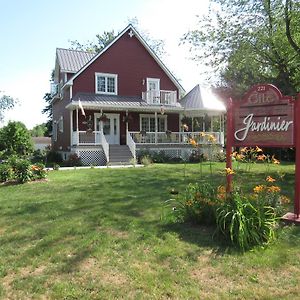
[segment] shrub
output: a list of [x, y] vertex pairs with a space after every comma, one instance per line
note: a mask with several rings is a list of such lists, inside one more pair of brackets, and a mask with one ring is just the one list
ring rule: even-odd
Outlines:
[[150, 158], [152, 162], [157, 163], [179, 162], [183, 161], [181, 157], [172, 157], [166, 154], [166, 152], [162, 150], [163, 151], [156, 152], [158, 151], [153, 151], [151, 152], [147, 150], [143, 150], [139, 152], [137, 158], [138, 162], [141, 163], [141, 159], [146, 156]]
[[244, 250], [248, 249], [254, 246], [269, 242], [274, 239], [277, 220], [275, 209], [271, 206], [267, 206], [259, 202], [253, 202], [249, 196], [244, 196], [237, 192], [233, 192], [221, 206], [216, 210], [217, 231], [221, 233], [224, 237], [228, 239], [236, 246]]
[[61, 164], [63, 161], [62, 155], [58, 152], [54, 151], [49, 151], [46, 158], [46, 164], [49, 165], [53, 165], [54, 163], [57, 164]]
[[141, 164], [145, 165], [143, 166], [147, 166], [153, 163], [152, 162], [152, 161], [150, 157], [149, 156], [145, 156], [141, 158]]
[[60, 165], [55, 163], [53, 165], [53, 170], [54, 170], [58, 171], [60, 167]]
[[16, 164], [16, 168], [15, 172], [16, 180], [20, 183], [24, 183], [29, 181], [32, 180], [33, 176], [33, 174], [31, 168], [31, 164], [28, 160], [24, 159], [19, 159]]
[[32, 174], [34, 179], [43, 179], [47, 177], [47, 171], [45, 170], [45, 166], [43, 164], [39, 163], [36, 164], [31, 166], [31, 168]]
[[23, 157], [32, 154], [34, 149], [31, 137], [29, 132], [24, 124], [20, 122], [11, 121], [0, 130], [0, 150], [4, 150], [6, 158], [14, 154]]
[[82, 163], [80, 158], [76, 153], [72, 153], [71, 155], [70, 153], [68, 160], [65, 161], [61, 164], [64, 166], [74, 167], [77, 166], [82, 166]]
[[32, 157], [31, 156], [31, 161], [33, 164], [40, 163], [44, 163], [46, 161], [46, 157], [47, 157], [46, 151], [44, 151], [39, 149], [34, 151]]
[[13, 179], [14, 173], [12, 167], [7, 163], [3, 163], [1, 164], [0, 165], [0, 182], [5, 182], [9, 180]]
[[201, 153], [197, 150], [193, 150], [190, 155], [189, 158], [189, 162], [196, 163], [207, 161], [207, 156], [206, 156], [202, 153]]
[[196, 224], [204, 224], [211, 225], [216, 223], [216, 218], [215, 213], [221, 199], [218, 197], [216, 189], [209, 184], [204, 184], [200, 185], [196, 184], [189, 184], [186, 189], [183, 195], [178, 195], [174, 201], [169, 201], [172, 206], [172, 210], [175, 217], [177, 221], [182, 222], [190, 222]]
[[15, 171], [16, 173], [17, 165], [19, 160], [18, 156], [14, 155], [12, 155], [7, 159], [7, 163], [12, 167], [14, 173]]
[[226, 162], [226, 153], [222, 152], [216, 152], [213, 156], [213, 160], [219, 162]]

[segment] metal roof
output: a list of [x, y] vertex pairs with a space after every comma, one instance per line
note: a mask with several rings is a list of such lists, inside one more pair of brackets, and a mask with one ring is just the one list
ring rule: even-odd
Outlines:
[[199, 111], [226, 111], [225, 105], [218, 99], [216, 95], [211, 92], [210, 90], [202, 88], [201, 89], [199, 85], [196, 85], [191, 91], [180, 100], [180, 104], [183, 106], [186, 111], [190, 110]]
[[49, 137], [32, 137], [33, 142], [36, 144], [51, 144], [51, 138]]
[[76, 50], [68, 49], [57, 48], [56, 52], [57, 54], [58, 62], [62, 72], [75, 73], [78, 71], [95, 56], [95, 53], [88, 52]]
[[[145, 101], [140, 97], [136, 96], [129, 96], [109, 95], [89, 93], [77, 93], [72, 99], [71, 103], [67, 104], [67, 108], [72, 107], [78, 107], [79, 99], [83, 107], [88, 108], [100, 107], [107, 108], [111, 108], [121, 110], [127, 108], [147, 109], [151, 109], [160, 110], [161, 105], [156, 105], [150, 104]], [[174, 110], [179, 111], [183, 110], [180, 104], [178, 102], [177, 105], [168, 105], [164, 106], [164, 110]]]

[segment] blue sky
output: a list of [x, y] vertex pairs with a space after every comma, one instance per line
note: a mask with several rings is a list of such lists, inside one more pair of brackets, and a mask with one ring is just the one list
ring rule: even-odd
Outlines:
[[0, 50], [0, 91], [19, 99], [19, 104], [14, 110], [6, 113], [5, 122], [12, 120], [22, 121], [29, 128], [46, 121], [46, 117], [40, 113], [45, 105], [43, 95], [50, 90], [49, 80], [51, 71], [54, 67], [56, 46], [68, 48], [72, 39], [82, 42], [93, 39], [96, 34], [114, 29], [117, 33], [128, 25], [128, 20], [136, 17], [139, 22], [139, 27], [143, 30], [148, 32], [153, 39], [164, 39], [167, 55], [164, 60], [168, 68], [173, 71], [187, 92], [198, 83], [203, 83], [201, 77], [201, 67], [190, 60], [187, 47], [178, 47], [181, 36], [190, 29], [196, 28], [197, 24], [196, 16], [206, 11], [207, 7], [207, 0], [189, 0], [185, 1], [159, 0], [144, 1], [130, 0], [126, 1], [116, 0], [112, 1], [92, 0], [81, 1], [77, 0], [56, 0], [48, 1], [32, 0], [22, 1], [12, 0], [8, 1], [0, 0], [1, 9], [0, 28], [1, 45]]

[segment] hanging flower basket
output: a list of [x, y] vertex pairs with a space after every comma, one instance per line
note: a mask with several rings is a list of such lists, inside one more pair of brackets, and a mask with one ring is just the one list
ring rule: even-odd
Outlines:
[[99, 120], [103, 122], [109, 119], [108, 118], [106, 115], [106, 114], [102, 114], [99, 119]]

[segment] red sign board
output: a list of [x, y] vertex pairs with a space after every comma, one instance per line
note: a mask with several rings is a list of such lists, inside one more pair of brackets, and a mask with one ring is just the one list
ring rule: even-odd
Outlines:
[[[275, 86], [268, 84], [263, 84], [255, 86], [249, 90], [241, 101], [233, 103], [231, 99], [229, 99], [227, 110], [227, 130], [226, 153], [226, 168], [232, 168], [232, 159], [231, 155], [233, 146], [248, 146], [253, 147], [257, 146], [264, 147], [296, 147], [295, 188], [294, 213], [289, 213], [282, 217], [286, 220], [300, 224], [300, 118], [296, 116], [300, 116], [300, 92], [295, 102], [292, 97], [283, 96], [279, 90]], [[232, 182], [232, 175], [227, 175], [227, 192], [231, 192]]]
[[233, 144], [236, 146], [254, 146], [258, 145], [264, 147], [292, 147], [294, 144], [294, 105], [292, 97], [284, 97], [281, 93], [275, 86], [268, 84], [257, 85], [250, 89], [242, 100], [237, 102], [233, 103], [233, 133], [234, 131]]

